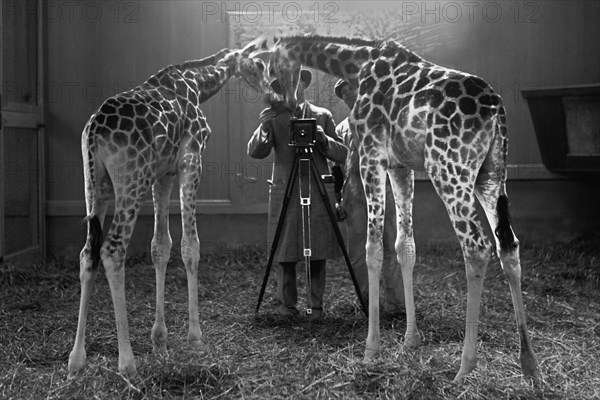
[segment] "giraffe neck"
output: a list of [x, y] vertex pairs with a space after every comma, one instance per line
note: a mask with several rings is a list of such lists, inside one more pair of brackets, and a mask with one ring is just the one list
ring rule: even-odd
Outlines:
[[386, 57], [395, 56], [400, 52], [404, 55], [403, 59], [408, 60], [411, 55], [414, 62], [418, 57], [408, 50], [394, 42], [368, 41], [360, 39], [351, 39], [321, 36], [296, 36], [281, 39], [281, 43], [287, 53], [287, 59], [294, 61], [298, 61], [302, 64], [345, 80], [354, 85], [358, 85], [358, 76], [361, 66], [370, 60], [376, 60], [382, 56]]
[[182, 101], [185, 99], [191, 100], [190, 97], [196, 97], [198, 104], [203, 103], [217, 93], [234, 73], [235, 69], [235, 59], [230, 58], [225, 61], [225, 58], [219, 56], [221, 52], [212, 56], [199, 60], [187, 61], [181, 64], [168, 66], [160, 71], [149, 79], [146, 84], [156, 88], [160, 88], [172, 93]]
[[185, 69], [181, 71], [184, 78], [189, 81], [191, 78], [195, 85], [190, 85], [191, 88], [196, 89], [198, 97], [201, 103], [207, 100], [219, 91], [234, 73], [234, 67], [230, 65], [222, 63], [218, 63], [215, 65], [196, 67], [190, 65]]
[[234, 68], [229, 66], [218, 65], [212, 68], [210, 67], [206, 68], [210, 71], [204, 73], [200, 78], [196, 77], [196, 81], [200, 80], [201, 96], [202, 100], [206, 100], [218, 92], [225, 84], [233, 74]]

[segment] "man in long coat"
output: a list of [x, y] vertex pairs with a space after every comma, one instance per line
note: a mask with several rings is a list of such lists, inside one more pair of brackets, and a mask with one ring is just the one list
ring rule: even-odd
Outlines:
[[[368, 273], [366, 262], [367, 208], [365, 194], [360, 175], [358, 151], [349, 126], [348, 117], [336, 126], [336, 135], [342, 138], [343, 142], [348, 148], [348, 156], [343, 164], [344, 180], [341, 192], [342, 200], [338, 212], [345, 217], [347, 232], [347, 249], [360, 290], [363, 299], [368, 299]], [[397, 263], [394, 245], [396, 237], [396, 220], [393, 193], [388, 179], [386, 193], [386, 204], [384, 230], [384, 257], [381, 281], [383, 288], [383, 307], [385, 311], [393, 314], [404, 311], [404, 292], [400, 265]], [[344, 101], [351, 111], [357, 97], [357, 90], [347, 82], [339, 79], [333, 89], [337, 97]]]
[[[259, 115], [260, 126], [255, 130], [248, 144], [248, 155], [261, 160], [274, 151], [273, 170], [269, 195], [268, 232], [268, 242], [272, 243], [280, 215], [286, 187], [296, 155], [296, 148], [289, 146], [290, 136], [290, 120], [292, 116], [300, 118], [315, 118], [317, 125], [316, 144], [313, 148], [313, 158], [320, 175], [330, 175], [327, 159], [343, 164], [348, 151], [335, 132], [335, 124], [330, 111], [312, 104], [304, 100], [304, 90], [309, 86], [312, 76], [309, 70], [302, 70], [297, 94], [298, 107], [293, 116], [287, 109], [266, 108]], [[278, 310], [279, 314], [290, 315], [297, 314], [296, 263], [304, 260], [302, 213], [299, 198], [299, 181], [306, 178], [299, 172], [292, 193], [274, 260], [277, 268], [277, 298], [280, 303]], [[311, 248], [310, 268], [311, 282], [310, 302], [312, 310], [311, 317], [317, 319], [322, 318], [326, 260], [342, 256], [328, 215], [311, 174], [309, 172], [311, 183], [310, 222]], [[324, 183], [331, 203], [335, 204], [333, 183]], [[273, 88], [278, 93], [278, 83], [274, 81]]]

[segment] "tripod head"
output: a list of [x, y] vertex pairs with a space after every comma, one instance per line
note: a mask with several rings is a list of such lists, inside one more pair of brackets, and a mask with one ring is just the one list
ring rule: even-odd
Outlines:
[[316, 144], [317, 127], [316, 118], [290, 118], [290, 131], [289, 146], [303, 148], [312, 147]]

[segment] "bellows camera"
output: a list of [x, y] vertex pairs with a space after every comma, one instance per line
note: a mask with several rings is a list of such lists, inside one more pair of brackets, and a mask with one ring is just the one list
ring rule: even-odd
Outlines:
[[314, 146], [316, 139], [317, 126], [316, 119], [313, 118], [297, 119], [292, 118], [290, 121], [290, 136], [289, 145], [296, 147], [310, 147]]

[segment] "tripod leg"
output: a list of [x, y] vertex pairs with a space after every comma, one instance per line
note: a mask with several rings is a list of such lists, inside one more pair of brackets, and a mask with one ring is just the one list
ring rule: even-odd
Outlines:
[[368, 317], [368, 312], [361, 294], [359, 286], [354, 273], [350, 259], [344, 244], [343, 238], [330, 202], [325, 188], [313, 158], [312, 153], [309, 153], [311, 161], [311, 170], [319, 192], [330, 219], [331, 224], [334, 230], [337, 239], [343, 254], [352, 280], [357, 296], [358, 297], [364, 314]]
[[302, 235], [303, 251], [305, 267], [307, 292], [307, 314], [312, 314], [312, 288], [311, 265], [312, 250], [311, 249], [311, 217], [310, 213], [311, 201], [311, 180], [310, 182], [311, 159], [305, 156], [309, 153], [303, 153], [298, 161], [299, 167], [299, 193], [302, 218]]
[[286, 187], [284, 198], [278, 222], [271, 247], [270, 253], [258, 300], [256, 308], [256, 312], [257, 314], [263, 299], [272, 265], [279, 241], [285, 218], [290, 200], [294, 182], [295, 182], [298, 168], [298, 163], [296, 159], [292, 166]]

